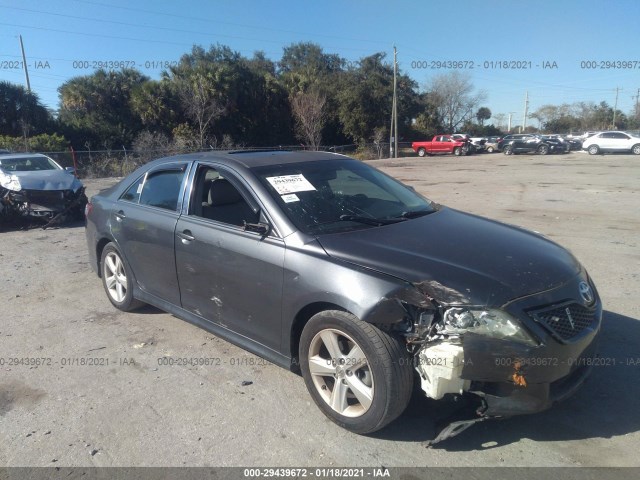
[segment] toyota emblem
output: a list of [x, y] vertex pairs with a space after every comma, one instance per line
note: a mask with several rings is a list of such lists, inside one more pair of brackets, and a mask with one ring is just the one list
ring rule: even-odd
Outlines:
[[593, 292], [591, 288], [585, 281], [579, 283], [579, 294], [586, 304], [591, 304], [594, 300], [594, 296]]

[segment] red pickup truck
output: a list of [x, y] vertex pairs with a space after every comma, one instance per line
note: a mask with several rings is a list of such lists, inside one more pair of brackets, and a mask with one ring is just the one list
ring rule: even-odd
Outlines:
[[466, 152], [465, 142], [454, 139], [451, 135], [438, 135], [433, 137], [432, 141], [421, 141], [412, 143], [412, 149], [421, 157], [428, 155], [445, 153], [450, 154], [452, 153], [457, 156], [461, 155]]

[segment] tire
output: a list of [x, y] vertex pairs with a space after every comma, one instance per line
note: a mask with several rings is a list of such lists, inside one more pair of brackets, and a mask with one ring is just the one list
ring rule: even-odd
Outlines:
[[537, 149], [537, 153], [541, 155], [547, 155], [549, 152], [549, 147], [546, 145], [542, 145]]
[[503, 153], [506, 155], [512, 155], [513, 153], [512, 146], [508, 145], [503, 148]]
[[596, 145], [590, 145], [587, 150], [590, 155], [595, 155], [599, 153], [600, 151], [599, 147]]
[[631, 150], [633, 154], [638, 155], [640, 155], [640, 144], [637, 144], [633, 146]]
[[456, 156], [461, 156], [462, 152], [462, 151], [461, 147], [456, 147], [455, 149], [454, 147], [453, 154]]
[[377, 431], [396, 419], [405, 409], [411, 397], [413, 382], [413, 373], [410, 360], [403, 342], [372, 325], [358, 319], [352, 314], [341, 311], [324, 311], [313, 316], [305, 326], [300, 339], [299, 355], [301, 368], [307, 389], [321, 411], [336, 424], [354, 433], [365, 434]]
[[144, 304], [133, 297], [133, 287], [132, 289], [133, 276], [116, 247], [113, 243], [108, 243], [103, 249], [100, 263], [103, 286], [108, 297], [112, 304], [118, 309], [126, 312], [135, 310]]
[[419, 157], [423, 157], [426, 156], [426, 149], [422, 147], [420, 148], [419, 148], [417, 152]]
[[494, 148], [493, 147], [489, 147], [485, 150], [489, 153], [493, 153], [494, 152]]

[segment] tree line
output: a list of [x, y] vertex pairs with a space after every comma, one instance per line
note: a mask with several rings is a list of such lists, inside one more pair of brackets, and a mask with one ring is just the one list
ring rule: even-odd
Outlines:
[[[227, 148], [238, 146], [272, 146], [301, 144], [315, 149], [322, 145], [379, 144], [388, 141], [393, 87], [393, 65], [387, 61], [385, 53], [378, 53], [350, 62], [336, 54], [325, 53], [318, 44], [303, 42], [286, 46], [279, 61], [272, 61], [259, 51], [249, 58], [223, 45], [195, 46], [155, 81], [134, 68], [115, 71], [98, 70], [89, 75], [74, 77], [59, 86], [59, 108], [57, 112], [49, 112], [34, 94], [15, 84], [0, 81], [0, 144], [41, 150], [73, 146], [77, 150], [180, 148], [184, 149]], [[399, 135], [401, 140], [421, 139], [439, 133], [461, 131], [477, 135], [501, 134], [500, 128], [486, 122], [492, 117], [491, 110], [482, 104], [487, 100], [486, 92], [476, 92], [468, 75], [455, 71], [434, 76], [424, 88], [400, 70], [397, 81]], [[605, 102], [598, 105], [586, 103], [557, 107], [547, 105], [532, 114], [542, 129], [560, 132], [576, 129], [601, 129], [614, 113]], [[638, 116], [619, 113], [617, 128], [636, 128]]]

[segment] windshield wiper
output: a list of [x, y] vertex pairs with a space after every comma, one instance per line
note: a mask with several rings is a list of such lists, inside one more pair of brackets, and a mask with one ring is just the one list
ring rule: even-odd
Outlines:
[[379, 226], [397, 223], [399, 219], [382, 219], [363, 216], [355, 215], [349, 215], [345, 214], [338, 217], [342, 221], [350, 221], [363, 224], [370, 225]]
[[398, 217], [406, 219], [416, 218], [434, 213], [435, 210], [412, 210], [408, 211], [405, 211], [401, 213]]

